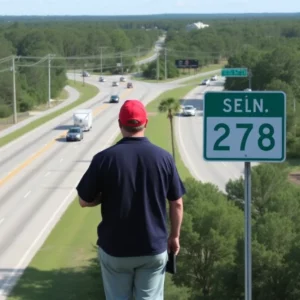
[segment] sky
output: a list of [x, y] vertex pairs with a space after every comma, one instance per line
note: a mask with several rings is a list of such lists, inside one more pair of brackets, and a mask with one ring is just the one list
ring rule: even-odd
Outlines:
[[174, 13], [241, 13], [282, 12], [300, 12], [300, 0], [221, 0], [131, 0], [76, 0], [0, 0], [0, 15], [136, 15]]

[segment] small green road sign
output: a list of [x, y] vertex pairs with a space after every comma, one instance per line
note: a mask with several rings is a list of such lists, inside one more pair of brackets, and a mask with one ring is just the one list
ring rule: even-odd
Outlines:
[[286, 151], [286, 96], [284, 92], [278, 91], [254, 92], [235, 92], [227, 91], [217, 92], [209, 91], [204, 94], [203, 122], [204, 120], [204, 147], [203, 151], [204, 159], [210, 161], [242, 161], [249, 162], [254, 161], [276, 162], [285, 161]]
[[248, 77], [248, 69], [246, 68], [226, 68], [221, 70], [221, 76], [224, 77]]

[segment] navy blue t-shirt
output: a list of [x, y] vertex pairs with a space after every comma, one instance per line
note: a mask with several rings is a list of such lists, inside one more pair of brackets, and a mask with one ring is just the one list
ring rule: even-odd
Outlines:
[[167, 250], [167, 219], [166, 200], [175, 201], [184, 195], [185, 189], [177, 171], [173, 158], [170, 153], [152, 143], [145, 137], [130, 137], [121, 139], [117, 144], [95, 155], [88, 169], [77, 186], [78, 195], [86, 202], [93, 202], [98, 194], [102, 192], [102, 202], [101, 206], [102, 220], [98, 227], [98, 239], [97, 244], [107, 253], [112, 256], [121, 257], [157, 255]]

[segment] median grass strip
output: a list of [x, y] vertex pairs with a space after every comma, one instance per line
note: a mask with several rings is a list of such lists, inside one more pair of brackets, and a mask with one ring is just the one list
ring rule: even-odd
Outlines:
[[74, 83], [70, 81], [67, 84], [73, 87], [79, 91], [80, 95], [79, 99], [72, 103], [45, 116], [33, 121], [32, 122], [17, 130], [1, 138], [0, 139], [0, 147], [5, 145], [27, 133], [32, 130], [40, 126], [56, 117], [70, 110], [96, 96], [99, 91], [97, 87], [86, 83], [83, 87], [81, 83]]
[[[96, 227], [100, 220], [100, 213], [99, 209], [81, 209], [76, 198], [71, 204], [61, 219], [52, 231], [44, 244], [35, 256], [21, 278], [8, 299], [13, 300], [48, 300], [52, 299], [59, 300], [72, 299], [105, 300], [100, 271], [98, 264], [95, 244], [97, 239], [96, 232]], [[166, 114], [159, 114], [157, 110], [160, 100], [169, 97], [173, 97], [178, 99], [183, 98], [194, 86], [186, 86], [165, 92], [148, 105], [147, 109], [150, 113], [147, 131], [147, 137], [154, 143], [171, 152], [170, 127]], [[181, 160], [178, 149], [176, 146], [177, 167], [183, 179], [192, 176]], [[114, 143], [120, 138], [118, 137]]]

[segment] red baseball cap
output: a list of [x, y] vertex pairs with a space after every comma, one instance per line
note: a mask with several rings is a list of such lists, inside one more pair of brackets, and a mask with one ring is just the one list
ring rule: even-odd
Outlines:
[[[146, 124], [147, 122], [147, 113], [145, 107], [141, 101], [137, 100], [126, 100], [122, 106], [120, 110], [119, 117], [120, 123], [125, 126], [136, 127], [138, 127]], [[133, 120], [137, 121], [137, 123], [135, 123], [129, 122]]]

